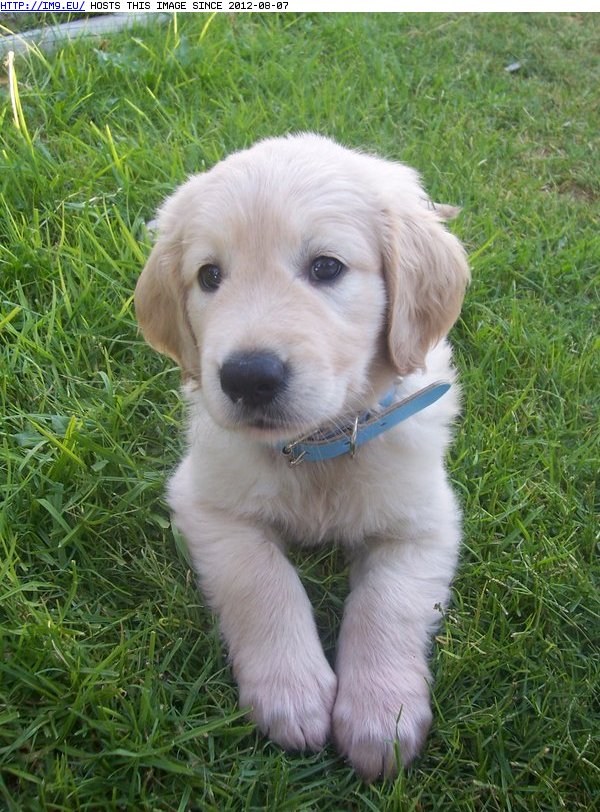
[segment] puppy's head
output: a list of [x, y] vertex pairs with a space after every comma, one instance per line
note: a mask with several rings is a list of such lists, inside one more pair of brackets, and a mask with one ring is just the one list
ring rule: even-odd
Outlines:
[[319, 136], [302, 135], [264, 141], [217, 164], [211, 171], [191, 178], [165, 203], [159, 215], [159, 237], [136, 287], [135, 302], [139, 323], [148, 342], [180, 363], [184, 376], [200, 382], [208, 411], [221, 426], [250, 430], [273, 439], [307, 431], [350, 414], [371, 403], [394, 376], [422, 367], [428, 350], [446, 333], [458, 316], [469, 272], [462, 245], [442, 226], [450, 208], [436, 210], [428, 201], [415, 172], [407, 167], [351, 151]]

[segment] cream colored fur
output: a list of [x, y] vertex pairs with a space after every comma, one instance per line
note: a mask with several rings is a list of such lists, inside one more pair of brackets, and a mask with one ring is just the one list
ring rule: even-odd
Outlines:
[[[460, 536], [460, 513], [444, 470], [444, 455], [458, 409], [457, 385], [434, 405], [359, 449], [356, 456], [290, 467], [278, 449], [281, 442], [330, 423], [346, 424], [357, 413], [372, 407], [401, 374], [400, 395], [408, 394], [437, 379], [455, 380], [446, 333], [457, 318], [469, 275], [464, 250], [442, 223], [454, 210], [431, 205], [413, 169], [350, 150], [312, 134], [263, 141], [187, 181], [164, 205], [159, 215], [159, 237], [135, 290], [138, 319], [148, 342], [181, 364], [189, 408], [188, 451], [167, 487], [177, 526], [183, 531], [206, 598], [218, 615], [240, 691], [240, 704], [249, 707], [260, 729], [285, 748], [318, 750], [331, 737], [365, 779], [396, 773], [396, 749], [406, 765], [419, 753], [430, 723], [428, 649], [456, 565]], [[344, 613], [334, 668], [325, 658], [305, 590], [285, 554], [286, 544], [342, 544], [351, 558], [351, 590]], [[291, 372], [280, 423], [267, 429], [258, 427], [221, 389], [218, 370], [234, 352], [269, 351], [284, 360]], [[311, 260], [321, 255], [336, 256], [348, 269], [332, 284], [316, 284], [307, 277]], [[220, 266], [224, 281], [215, 292], [203, 291], [197, 281], [198, 269], [209, 262]]]

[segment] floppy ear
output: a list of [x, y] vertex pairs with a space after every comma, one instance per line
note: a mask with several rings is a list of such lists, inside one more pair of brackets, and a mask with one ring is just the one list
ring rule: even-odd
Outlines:
[[388, 213], [384, 233], [384, 271], [388, 294], [388, 346], [392, 362], [399, 373], [404, 374], [423, 367], [426, 354], [449, 330], [458, 317], [470, 275], [465, 252], [459, 240], [447, 231], [441, 221], [455, 215], [457, 211], [452, 207], [442, 206], [440, 211], [423, 208], [412, 212]]
[[[159, 220], [162, 234], [155, 245], [136, 285], [134, 300], [137, 319], [144, 337], [154, 349], [173, 358], [181, 368], [183, 377], [199, 379], [200, 375], [199, 364], [200, 360], [199, 353], [190, 325], [185, 303], [185, 290], [179, 267], [181, 258], [180, 239], [175, 225], [169, 215], [168, 206], [173, 203], [171, 198]], [[165, 234], [165, 225], [172, 226], [174, 232]]]
[[456, 218], [462, 210], [462, 207], [447, 204], [435, 203], [432, 202], [431, 205], [438, 217], [444, 222], [450, 221]]

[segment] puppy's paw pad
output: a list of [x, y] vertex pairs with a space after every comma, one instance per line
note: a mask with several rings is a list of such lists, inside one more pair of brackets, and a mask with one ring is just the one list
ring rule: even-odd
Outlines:
[[254, 681], [252, 685], [240, 683], [240, 706], [252, 708], [251, 717], [268, 737], [286, 750], [297, 751], [307, 750], [318, 751], [324, 747], [329, 737], [331, 725], [331, 714], [336, 694], [337, 682], [334, 671], [322, 669], [320, 673], [301, 677], [292, 673], [285, 677], [267, 678], [260, 683]]
[[[332, 721], [334, 737], [339, 752], [347, 758], [355, 769], [365, 780], [370, 781], [383, 777], [394, 777], [402, 767], [408, 766], [420, 752], [431, 724], [432, 716], [428, 699], [411, 697], [411, 705], [397, 698], [397, 705], [389, 700], [378, 704], [375, 696], [370, 701], [351, 696], [347, 692], [339, 695], [334, 708]], [[398, 711], [392, 711], [391, 707], [397, 707]]]

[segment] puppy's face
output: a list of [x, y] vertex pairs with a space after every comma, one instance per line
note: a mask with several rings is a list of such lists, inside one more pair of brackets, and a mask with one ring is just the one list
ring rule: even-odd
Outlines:
[[457, 316], [468, 273], [461, 246], [443, 227], [437, 214], [429, 209], [415, 173], [408, 168], [352, 152], [316, 135], [270, 140], [228, 158], [206, 174], [193, 177], [167, 201], [159, 216], [159, 238], [136, 289], [136, 307], [140, 324], [151, 345], [177, 359], [185, 374], [201, 383], [207, 407], [216, 423], [231, 428], [241, 428], [273, 439], [286, 438], [341, 419], [370, 403], [396, 373], [406, 373], [422, 364], [429, 346], [444, 334]]

